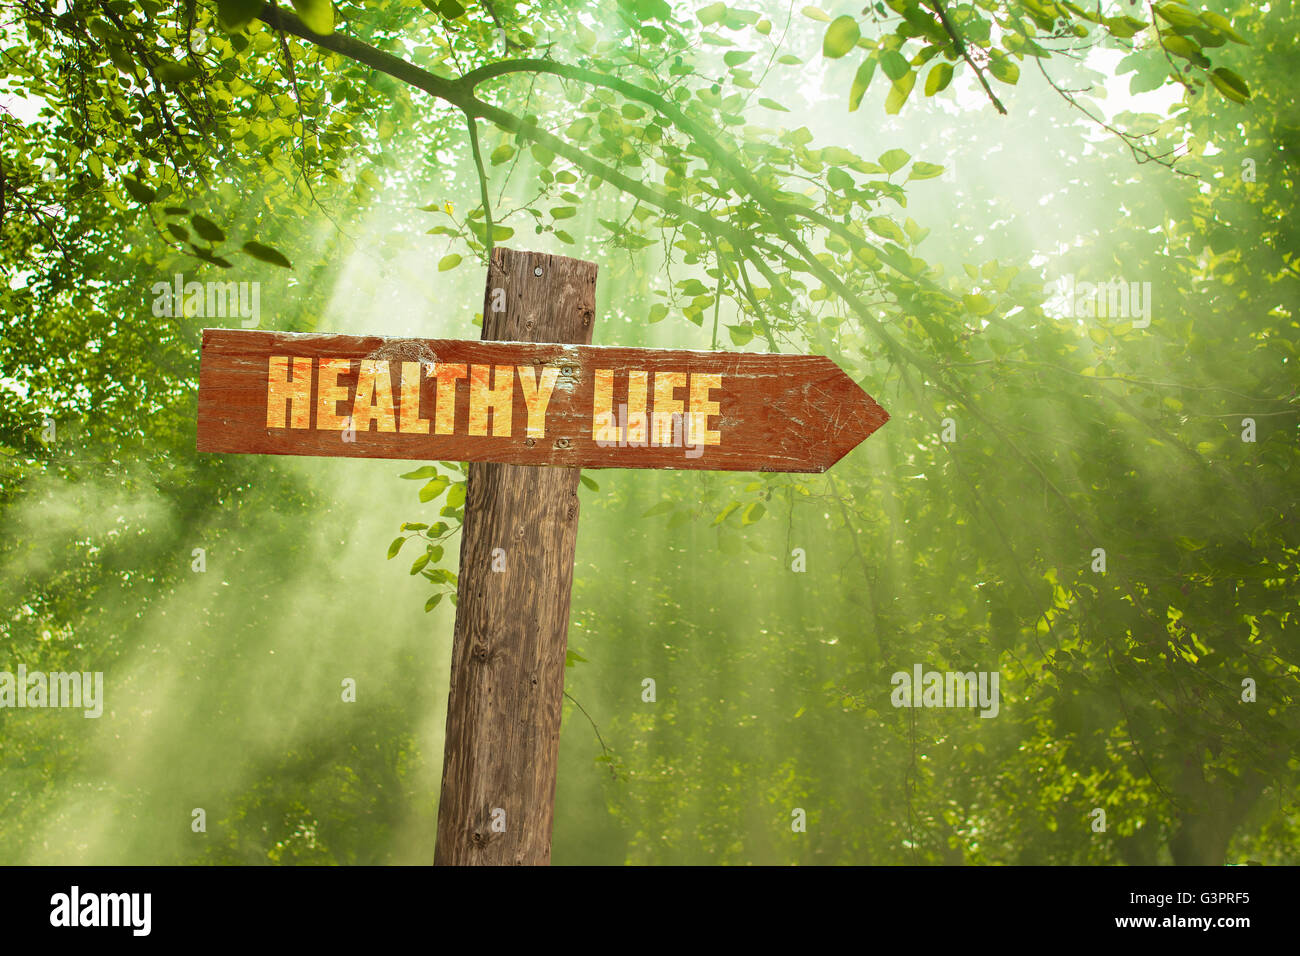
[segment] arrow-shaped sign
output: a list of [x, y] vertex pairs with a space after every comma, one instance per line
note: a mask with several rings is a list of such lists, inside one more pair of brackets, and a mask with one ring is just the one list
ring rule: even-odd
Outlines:
[[889, 419], [887, 413], [826, 357], [502, 342], [412, 339], [210, 329], [203, 332], [198, 413], [199, 451], [467, 461], [568, 466], [819, 472], [827, 469]]

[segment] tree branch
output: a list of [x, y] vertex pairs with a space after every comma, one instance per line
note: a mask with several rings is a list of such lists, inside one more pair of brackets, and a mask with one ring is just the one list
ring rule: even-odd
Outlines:
[[[360, 41], [336, 33], [321, 37], [308, 30], [296, 16], [266, 3], [260, 17], [270, 25], [373, 68], [458, 107], [468, 117], [484, 118], [501, 128], [527, 137], [634, 197], [687, 220], [714, 238], [726, 238], [733, 248], [743, 251], [774, 288], [781, 284], [758, 251], [763, 249], [778, 259], [796, 258], [724, 221], [708, 215], [593, 158], [566, 141], [474, 96], [474, 87], [483, 80], [513, 72], [544, 72], [610, 88], [659, 110], [678, 127], [701, 142], [714, 145], [713, 155], [772, 217], [779, 234], [798, 254], [798, 260], [846, 301], [864, 325], [869, 326], [896, 358], [907, 355], [917, 362], [920, 358], [901, 346], [853, 292], [797, 238], [785, 220], [792, 212], [809, 213], [797, 205], [776, 202], [728, 150], [715, 143], [709, 134], [663, 98], [620, 79], [542, 59], [504, 61], [484, 66], [455, 80], [439, 77]], [[863, 238], [845, 230], [852, 245], [863, 244]]]
[[993, 91], [983, 72], [970, 55], [964, 42], [950, 20], [944, 7], [940, 0], [930, 0], [930, 6], [937, 14], [945, 30], [953, 42], [955, 48], [965, 61], [972, 69], [989, 98], [999, 114], [1007, 115], [1007, 110]]
[[486, 258], [490, 263], [493, 246], [493, 221], [488, 192], [487, 178], [481, 155], [478, 135], [476, 118], [466, 113], [466, 117], [473, 158], [475, 163], [480, 188], [481, 200], [484, 212]]

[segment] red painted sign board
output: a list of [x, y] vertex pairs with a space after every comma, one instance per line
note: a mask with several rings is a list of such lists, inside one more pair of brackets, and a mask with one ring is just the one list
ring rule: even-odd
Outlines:
[[658, 468], [798, 472], [823, 472], [888, 420], [888, 414], [829, 359], [819, 356], [715, 352], [490, 341], [435, 340], [212, 329], [203, 332], [198, 410], [198, 451], [211, 452], [494, 462], [598, 468]]

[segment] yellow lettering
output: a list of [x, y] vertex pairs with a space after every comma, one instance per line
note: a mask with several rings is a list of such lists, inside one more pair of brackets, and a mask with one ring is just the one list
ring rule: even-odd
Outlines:
[[435, 434], [453, 434], [455, 426], [456, 406], [456, 381], [466, 377], [466, 365], [462, 364], [436, 363], [437, 394], [436, 399]]
[[707, 418], [720, 415], [720, 403], [709, 400], [709, 390], [721, 388], [721, 375], [691, 373], [690, 378], [689, 401], [690, 407], [689, 426], [687, 444], [696, 448], [706, 445], [721, 445], [721, 431], [707, 429]]
[[492, 435], [497, 436], [510, 436], [512, 427], [514, 366], [495, 366], [494, 386], [488, 385], [493, 366], [473, 364], [470, 368], [470, 399], [468, 435], [488, 435], [488, 410], [492, 411]]
[[648, 440], [648, 427], [646, 411], [648, 373], [643, 370], [631, 370], [629, 374], [628, 397], [627, 403], [626, 444], [633, 447], [645, 447]]
[[555, 367], [551, 366], [544, 367], [538, 384], [536, 369], [531, 366], [517, 366], [520, 385], [527, 411], [527, 424], [526, 433], [528, 437], [540, 438], [545, 436], [545, 415], [560, 371]]
[[381, 360], [361, 360], [353, 407], [353, 425], [358, 432], [369, 432], [372, 420], [378, 432], [396, 432], [396, 426], [389, 367], [389, 362]]
[[616, 445], [619, 440], [619, 427], [613, 411], [613, 387], [614, 369], [595, 369], [594, 375], [593, 418], [593, 440], [602, 445]]
[[351, 359], [321, 359], [319, 363], [319, 378], [317, 390], [317, 401], [316, 426], [318, 430], [342, 430], [346, 427], [347, 418], [337, 414], [337, 404], [348, 399], [348, 387], [339, 385], [338, 380], [341, 375], [349, 374], [351, 370]]
[[428, 434], [429, 430], [429, 420], [420, 417], [421, 383], [421, 362], [403, 362], [401, 366], [400, 407], [400, 431], [404, 433]]
[[683, 415], [683, 403], [674, 397], [675, 390], [686, 385], [687, 377], [684, 372], [655, 372], [654, 381], [653, 431], [652, 445], [673, 445], [673, 417]]
[[312, 372], [312, 360], [307, 357], [293, 357], [292, 377], [289, 376], [289, 356], [271, 356], [269, 360], [267, 408], [267, 428], [310, 428]]

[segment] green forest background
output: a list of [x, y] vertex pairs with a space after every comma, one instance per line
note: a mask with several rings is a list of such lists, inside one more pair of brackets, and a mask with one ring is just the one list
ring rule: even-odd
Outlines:
[[[261, 329], [475, 339], [489, 243], [591, 259], [599, 265], [595, 344], [826, 354], [887, 408], [893, 419], [825, 475], [584, 471], [553, 847], [555, 864], [1080, 864], [1297, 863], [1297, 804], [1297, 336], [1300, 11], [1295, 3], [986, 2], [787, 3], [544, 2], [28, 2], [0, 2], [0, 397], [0, 669], [104, 671], [105, 713], [0, 709], [0, 863], [428, 864], [433, 854], [451, 636], [463, 473], [432, 462], [417, 485], [403, 462], [197, 455], [194, 433], [200, 329], [240, 321], [156, 314], [152, 285], [173, 279], [260, 282]], [[891, 707], [891, 673], [929, 669], [1000, 672], [1001, 712]], [[1150, 284], [1151, 321], [1065, 314], [1053, 289], [1061, 278]]]

